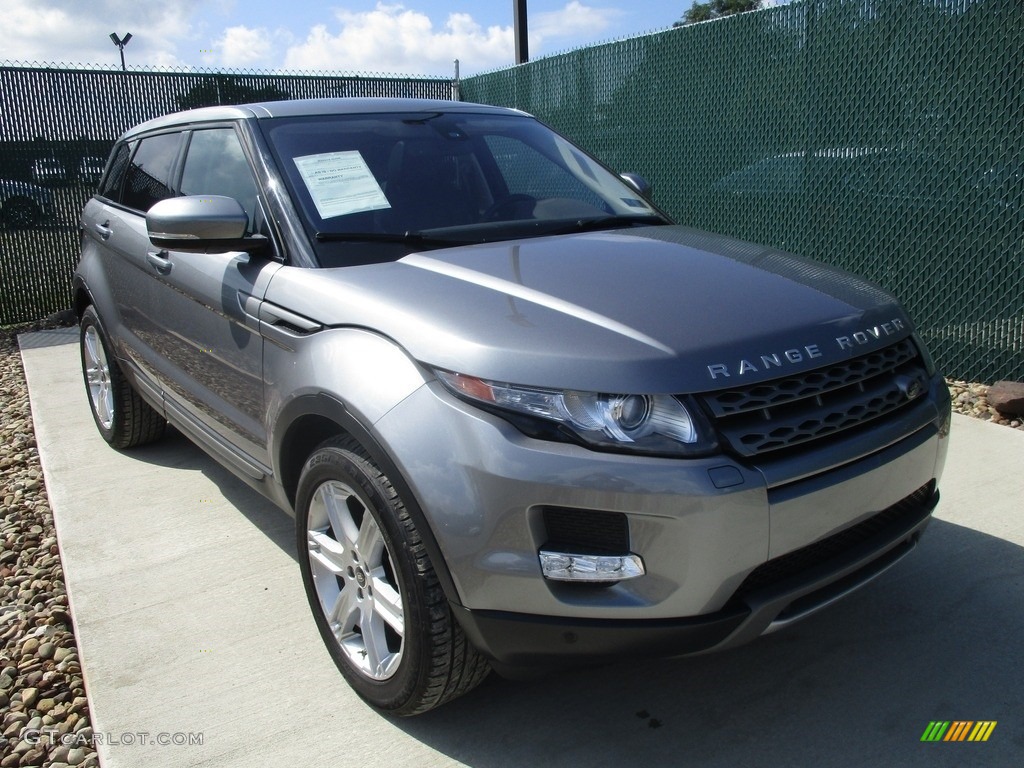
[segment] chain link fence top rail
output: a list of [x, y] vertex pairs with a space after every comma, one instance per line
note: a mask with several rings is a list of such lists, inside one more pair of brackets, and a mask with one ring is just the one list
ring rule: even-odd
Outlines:
[[353, 96], [452, 98], [454, 85], [450, 79], [328, 74], [324, 73], [276, 74], [253, 72], [227, 73], [189, 70], [167, 72], [76, 69], [62, 66], [32, 67], [0, 65], [0, 326], [35, 320], [71, 306], [71, 276], [79, 253], [78, 219], [84, 203], [92, 195], [114, 140], [129, 127], [160, 115], [194, 107], [283, 99]]
[[681, 223], [810, 256], [864, 275], [896, 294], [906, 305], [945, 374], [975, 380], [1024, 379], [1024, 4], [1019, 0], [824, 0], [770, 9], [579, 50], [461, 81], [465, 100], [519, 107], [538, 116], [618, 170], [639, 172], [653, 183], [655, 200]]

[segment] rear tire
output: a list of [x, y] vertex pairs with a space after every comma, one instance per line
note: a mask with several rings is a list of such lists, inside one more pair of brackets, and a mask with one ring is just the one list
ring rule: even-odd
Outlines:
[[393, 715], [408, 716], [423, 713], [473, 689], [490, 673], [490, 664], [472, 647], [453, 616], [418, 531], [396, 489], [357, 442], [350, 438], [337, 436], [321, 445], [305, 463], [298, 485], [296, 508], [299, 560], [305, 589], [318, 629], [336, 665], [353, 689], [368, 703]]
[[141, 398], [124, 376], [111, 352], [97, 314], [90, 305], [85, 310], [80, 321], [80, 347], [83, 375], [94, 421], [103, 439], [114, 448], [123, 449], [139, 446], [160, 439], [166, 430], [166, 420]]

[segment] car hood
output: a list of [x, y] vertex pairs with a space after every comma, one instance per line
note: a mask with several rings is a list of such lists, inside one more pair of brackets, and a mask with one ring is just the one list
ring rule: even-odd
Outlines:
[[326, 270], [281, 269], [271, 282], [265, 299], [328, 326], [362, 326], [391, 337], [421, 363], [496, 381], [543, 387], [630, 393], [699, 392], [752, 383], [816, 368], [881, 348], [909, 335], [913, 327], [896, 301], [877, 286], [842, 271], [773, 249], [681, 227], [662, 226], [484, 244], [412, 254], [395, 262]]

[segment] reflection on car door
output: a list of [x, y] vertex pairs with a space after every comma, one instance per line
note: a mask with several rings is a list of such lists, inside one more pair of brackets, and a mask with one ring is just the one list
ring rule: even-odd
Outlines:
[[148, 390], [152, 400], [160, 402], [159, 391], [151, 386], [154, 372], [159, 360], [160, 326], [152, 269], [147, 260], [147, 251], [151, 250], [145, 226], [144, 213], [154, 203], [173, 196], [171, 181], [182, 141], [182, 134], [175, 132], [148, 136], [136, 144], [122, 144], [117, 149], [100, 193], [101, 205], [89, 207], [83, 223], [88, 236], [83, 242], [83, 248], [97, 248], [103, 252], [113, 300], [111, 305], [119, 309], [120, 315], [109, 329], [116, 334], [119, 354], [144, 373], [139, 384]]
[[[206, 254], [159, 250], [150, 244], [148, 262], [159, 288], [156, 300], [160, 315], [160, 379], [165, 391], [165, 407], [176, 411], [205, 438], [228, 443], [264, 467], [269, 464], [263, 420], [263, 341], [257, 330], [247, 325], [243, 307], [248, 296], [261, 299], [272, 276], [281, 264], [271, 259], [235, 252]], [[260, 218], [256, 183], [234, 127], [227, 126], [193, 131], [188, 138], [179, 187], [182, 194], [225, 195], [237, 199], [249, 216], [249, 233], [256, 232]]]

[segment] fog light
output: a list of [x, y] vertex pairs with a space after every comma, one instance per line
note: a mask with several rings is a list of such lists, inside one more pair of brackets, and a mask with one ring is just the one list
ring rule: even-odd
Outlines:
[[539, 555], [543, 576], [552, 580], [586, 582], [613, 582], [637, 577], [646, 574], [641, 558], [636, 554], [617, 555], [583, 554], [556, 552], [541, 550]]

